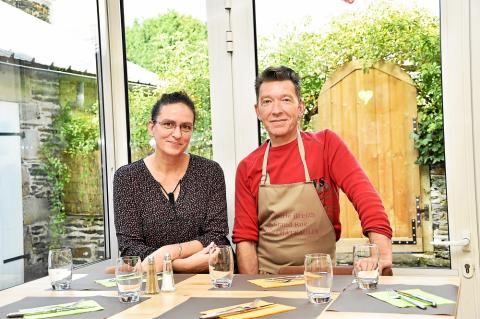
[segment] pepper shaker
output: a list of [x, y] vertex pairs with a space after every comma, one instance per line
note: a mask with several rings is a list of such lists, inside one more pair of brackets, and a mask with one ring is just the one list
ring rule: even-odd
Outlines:
[[159, 292], [158, 280], [156, 272], [155, 261], [154, 256], [148, 256], [148, 262], [147, 279], [146, 290], [146, 294], [158, 294]]

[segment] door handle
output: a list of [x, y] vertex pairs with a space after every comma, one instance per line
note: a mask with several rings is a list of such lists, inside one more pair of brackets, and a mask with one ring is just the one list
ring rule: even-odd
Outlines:
[[29, 254], [26, 254], [22, 255], [10, 258], [3, 260], [3, 264], [4, 264], [15, 261], [21, 259], [25, 259], [29, 258], [30, 255]]
[[458, 240], [451, 240], [447, 241], [437, 240], [432, 241], [431, 244], [439, 246], [456, 246], [463, 247], [464, 252], [465, 251], [470, 251], [470, 245], [471, 237], [470, 232], [463, 232], [462, 235], [462, 239]]

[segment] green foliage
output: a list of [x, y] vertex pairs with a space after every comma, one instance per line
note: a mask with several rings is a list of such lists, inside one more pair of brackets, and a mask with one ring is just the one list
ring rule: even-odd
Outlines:
[[65, 206], [65, 187], [69, 183], [71, 176], [70, 169], [64, 159], [67, 156], [88, 156], [93, 151], [98, 149], [99, 130], [98, 117], [98, 106], [96, 103], [88, 107], [81, 109], [73, 109], [68, 102], [67, 104], [61, 106], [56, 114], [52, 116], [52, 131], [45, 143], [42, 146], [41, 151], [45, 159], [43, 169], [47, 176], [47, 180], [51, 186], [51, 193], [49, 194], [50, 212], [50, 248], [60, 247], [62, 238], [65, 234], [65, 224], [67, 216]]
[[204, 23], [193, 18], [171, 11], [155, 18], [147, 19], [140, 24], [136, 22], [132, 27], [126, 29], [126, 35], [127, 59], [157, 74], [163, 83], [158, 89], [142, 88], [134, 84], [129, 87], [129, 95], [131, 143], [135, 160], [151, 152], [151, 148], [148, 144], [149, 137], [146, 128], [152, 106], [162, 93], [181, 90], [189, 94], [196, 106], [197, 116], [194, 133], [190, 145], [190, 152], [209, 158], [212, 156], [211, 141], [210, 109], [207, 38], [207, 29]]
[[419, 116], [419, 123], [417, 133], [413, 134], [415, 145], [419, 150], [418, 163], [426, 165], [444, 162], [444, 146], [442, 116], [439, 19], [429, 15], [425, 10], [418, 8], [409, 9], [400, 6], [396, 7], [389, 1], [380, 0], [372, 3], [366, 10], [349, 13], [336, 17], [320, 32], [303, 32], [296, 29], [286, 32], [285, 36], [260, 40], [260, 69], [273, 65], [287, 65], [295, 69], [302, 77], [302, 94], [306, 105], [306, 109], [303, 126], [310, 129], [310, 118], [317, 113], [317, 99], [322, 86], [328, 77], [344, 63], [354, 60], [362, 60], [366, 69], [379, 61], [388, 61], [397, 64], [410, 74], [416, 84]]
[[139, 85], [130, 85], [128, 97], [129, 98], [130, 118], [130, 146], [132, 150], [132, 160], [140, 159], [152, 152], [152, 149], [148, 143], [150, 138], [148, 134], [147, 127], [148, 120], [150, 119], [150, 114], [151, 108], [157, 99], [157, 91], [151, 88]]

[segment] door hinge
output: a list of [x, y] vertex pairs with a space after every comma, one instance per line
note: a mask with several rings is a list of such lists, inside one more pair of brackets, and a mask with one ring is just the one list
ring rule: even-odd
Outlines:
[[413, 132], [416, 133], [417, 133], [418, 126], [418, 122], [417, 118], [413, 118], [412, 120], [412, 124]]
[[228, 53], [232, 53], [233, 51], [233, 32], [231, 31], [226, 31], [226, 49]]
[[429, 206], [425, 204], [423, 208], [420, 207], [420, 197], [418, 196], [416, 196], [416, 213], [417, 225], [420, 226], [422, 221], [422, 214], [425, 221], [429, 221]]
[[233, 33], [231, 29], [231, 17], [232, 1], [230, 0], [225, 0], [224, 5], [225, 9], [227, 12], [227, 18], [228, 20], [226, 28], [226, 49], [227, 53], [232, 53], [233, 51]]

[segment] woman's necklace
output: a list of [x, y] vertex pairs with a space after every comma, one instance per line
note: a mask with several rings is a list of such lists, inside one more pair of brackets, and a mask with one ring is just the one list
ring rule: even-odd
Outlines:
[[172, 192], [167, 192], [163, 186], [159, 183], [161, 188], [163, 192], [167, 195], [169, 203], [173, 206], [175, 205], [175, 199], [174, 194], [176, 190], [180, 184], [182, 180], [183, 179], [180, 179], [175, 187]]

